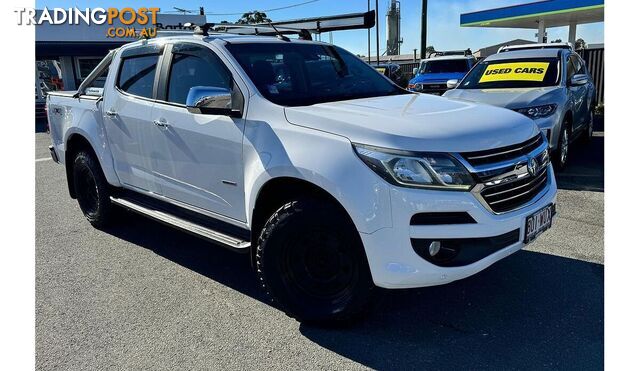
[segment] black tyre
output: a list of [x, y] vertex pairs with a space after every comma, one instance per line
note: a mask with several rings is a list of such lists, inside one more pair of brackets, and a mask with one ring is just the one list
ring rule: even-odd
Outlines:
[[73, 181], [76, 195], [80, 208], [87, 219], [94, 227], [99, 228], [103, 227], [109, 223], [112, 212], [112, 206], [110, 198], [109, 186], [104, 176], [98, 161], [91, 152], [83, 150], [77, 153], [73, 162]]
[[359, 318], [370, 308], [373, 298], [377, 296], [378, 290], [373, 283], [362, 243], [356, 230], [349, 218], [340, 208], [330, 202], [313, 199], [299, 199], [288, 203], [279, 208], [267, 221], [259, 237], [256, 250], [256, 271], [261, 284], [276, 305], [281, 307], [287, 314], [303, 322], [325, 325], [343, 324]]
[[569, 158], [570, 136], [569, 125], [568, 121], [565, 121], [562, 126], [560, 130], [560, 136], [558, 139], [558, 144], [553, 154], [553, 160], [554, 170], [558, 172], [562, 171], [566, 168]]

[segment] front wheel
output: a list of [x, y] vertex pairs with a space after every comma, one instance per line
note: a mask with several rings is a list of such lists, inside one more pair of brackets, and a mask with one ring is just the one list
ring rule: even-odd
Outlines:
[[256, 270], [260, 282], [267, 293], [286, 313], [302, 322], [311, 322], [321, 324], [332, 324], [350, 321], [370, 308], [370, 304], [378, 290], [373, 283], [362, 243], [357, 231], [348, 217], [339, 207], [329, 202], [306, 198], [292, 201], [282, 206], [269, 218], [260, 234], [256, 250]]
[[79, 151], [75, 157], [73, 163], [73, 180], [76, 196], [81, 210], [88, 221], [95, 227], [99, 228], [103, 227], [110, 221], [110, 217], [112, 213], [112, 206], [110, 198], [109, 186], [103, 174], [99, 163], [95, 156], [90, 151]]
[[560, 136], [558, 140], [558, 145], [556, 149], [553, 157], [554, 163], [554, 169], [559, 172], [565, 169], [568, 161], [569, 155], [570, 134], [567, 122], [565, 122], [562, 126], [560, 133]]

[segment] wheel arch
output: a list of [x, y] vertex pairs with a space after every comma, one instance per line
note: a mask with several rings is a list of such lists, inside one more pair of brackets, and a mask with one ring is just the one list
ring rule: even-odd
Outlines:
[[116, 177], [111, 168], [105, 168], [103, 156], [98, 155], [103, 152], [96, 151], [96, 146], [89, 140], [90, 136], [78, 130], [77, 131], [69, 132], [65, 141], [64, 160], [66, 177], [69, 193], [72, 198], [76, 199], [76, 193], [73, 178], [73, 165], [74, 159], [77, 153], [82, 150], [90, 151], [95, 157], [97, 159], [103, 174], [109, 183], [113, 185], [120, 185]]
[[254, 263], [254, 259], [256, 243], [264, 224], [271, 215], [280, 207], [287, 202], [302, 196], [318, 198], [334, 204], [344, 213], [352, 227], [357, 229], [355, 224], [352, 218], [342, 203], [328, 191], [317, 185], [307, 180], [290, 176], [281, 176], [270, 179], [261, 186], [257, 193], [250, 217], [251, 237], [251, 248], [252, 264]]

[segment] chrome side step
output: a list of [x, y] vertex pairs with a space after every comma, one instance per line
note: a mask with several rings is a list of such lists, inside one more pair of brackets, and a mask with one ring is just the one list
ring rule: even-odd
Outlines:
[[242, 250], [250, 247], [250, 242], [214, 230], [192, 222], [175, 216], [163, 211], [150, 208], [138, 203], [123, 198], [119, 198], [111, 196], [110, 198], [113, 203], [140, 214], [151, 218], [161, 222], [212, 241], [218, 243], [235, 250]]

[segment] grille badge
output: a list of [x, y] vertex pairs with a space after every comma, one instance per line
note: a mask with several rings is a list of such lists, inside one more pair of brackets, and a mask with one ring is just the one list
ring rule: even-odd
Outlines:
[[538, 162], [535, 158], [531, 157], [533, 158], [529, 158], [527, 165], [527, 170], [530, 176], [534, 177], [538, 174], [539, 170], [539, 166]]

